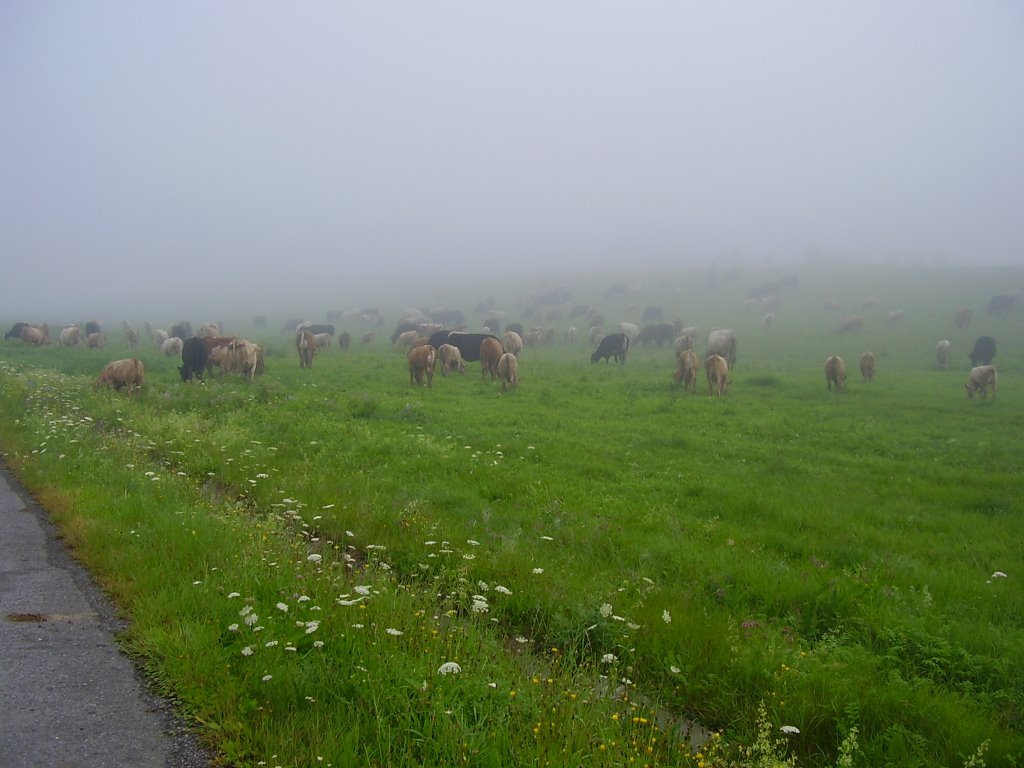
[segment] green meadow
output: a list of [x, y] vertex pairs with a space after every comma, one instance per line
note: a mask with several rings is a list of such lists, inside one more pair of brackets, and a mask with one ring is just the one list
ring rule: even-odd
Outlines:
[[[372, 344], [360, 343], [363, 327], [338, 324], [354, 336], [351, 348], [321, 350], [310, 371], [301, 369], [292, 336], [276, 333], [289, 313], [266, 306], [268, 329], [253, 329], [250, 313], [227, 319], [226, 330], [264, 345], [267, 371], [253, 382], [214, 373], [204, 384], [181, 384], [176, 365], [147, 340], [129, 351], [117, 317], [102, 317], [110, 344], [104, 350], [0, 344], [0, 446], [4, 460], [45, 506], [76, 553], [131, 621], [120, 641], [229, 765], [264, 766], [1011, 766], [1024, 764], [1024, 518], [1024, 304], [999, 317], [984, 311], [991, 295], [1024, 286], [1024, 270], [880, 267], [864, 269], [741, 270], [710, 287], [703, 272], [561, 278], [573, 299], [604, 314], [606, 331], [659, 305], [667, 320], [700, 327], [697, 352], [712, 326], [735, 327], [739, 348], [727, 396], [709, 398], [702, 368], [695, 395], [674, 385], [672, 348], [634, 346], [625, 365], [592, 363], [583, 318], [536, 322], [528, 314], [535, 285], [431, 289], [421, 294], [366, 296], [388, 318]], [[435, 376], [432, 388], [410, 386], [404, 353], [387, 341], [404, 306], [463, 308], [474, 331], [487, 319], [473, 307], [492, 297], [508, 320], [556, 328], [554, 341], [522, 352], [519, 388], [504, 393], [471, 362], [465, 375]], [[996, 337], [999, 389], [984, 400], [966, 398], [969, 347], [980, 333]], [[146, 386], [135, 398], [91, 386], [104, 362], [131, 355], [145, 362]], [[771, 328], [744, 301], [752, 287], [791, 274]], [[826, 391], [823, 366], [830, 353], [847, 361], [847, 391]], [[856, 359], [866, 349], [877, 355], [876, 381], [862, 382]], [[950, 370], [938, 370], [933, 348], [944, 337], [954, 345]], [[864, 315], [862, 331], [840, 335], [836, 325], [848, 314]], [[952, 317], [961, 305], [975, 310], [970, 328], [956, 329]], [[7, 318], [49, 323], [55, 339], [61, 317]], [[570, 323], [581, 330], [576, 345], [562, 340]], [[212, 306], [189, 321], [223, 319]], [[625, 294], [606, 295], [617, 281], [633, 287]]]

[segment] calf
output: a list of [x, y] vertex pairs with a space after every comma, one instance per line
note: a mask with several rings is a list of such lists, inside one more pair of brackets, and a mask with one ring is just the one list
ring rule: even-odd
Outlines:
[[610, 357], [620, 364], [624, 364], [630, 343], [629, 338], [625, 333], [613, 333], [607, 335], [602, 338], [596, 350], [591, 356], [591, 362], [595, 363], [602, 359], [607, 363]]
[[441, 367], [441, 372], [443, 377], [447, 377], [447, 372], [451, 370], [457, 370], [460, 374], [464, 374], [466, 369], [465, 364], [457, 347], [446, 343], [441, 345], [438, 349], [438, 356]]
[[140, 360], [133, 358], [117, 360], [109, 363], [103, 368], [94, 384], [94, 388], [109, 386], [117, 390], [126, 388], [130, 397], [136, 389], [140, 391], [144, 381], [144, 366]]
[[684, 387], [684, 391], [690, 391], [695, 392], [696, 380], [696, 376], [700, 366], [699, 360], [694, 352], [690, 349], [685, 349], [677, 357], [678, 365], [675, 373], [673, 379], [676, 384], [682, 383]]
[[515, 355], [510, 352], [504, 352], [499, 359], [497, 367], [498, 376], [502, 383], [502, 392], [508, 387], [513, 388], [517, 387], [518, 382], [517, 365], [517, 359]]
[[875, 355], [868, 351], [861, 354], [859, 361], [860, 368], [864, 381], [870, 382], [874, 380], [875, 374]]
[[728, 364], [725, 358], [720, 355], [714, 354], [706, 358], [705, 365], [707, 378], [709, 389], [709, 396], [714, 396], [716, 389], [718, 395], [721, 396], [727, 393], [729, 382], [728, 378], [729, 368]]
[[434, 371], [437, 353], [433, 346], [427, 344], [411, 348], [407, 354], [410, 379], [410, 385], [422, 383], [425, 376], [427, 388], [432, 387], [432, 379]]
[[830, 392], [834, 383], [837, 391], [842, 392], [844, 388], [846, 377], [845, 364], [841, 357], [837, 355], [832, 355], [826, 360], [824, 369], [827, 387]]
[[300, 368], [311, 368], [317, 346], [316, 342], [315, 335], [306, 330], [300, 329], [296, 335], [296, 346], [300, 359]]
[[985, 365], [972, 368], [968, 380], [966, 384], [966, 388], [969, 399], [973, 399], [975, 391], [980, 391], [982, 399], [987, 398], [987, 387], [991, 386], [994, 400], [996, 391], [997, 379], [997, 374], [995, 366], [991, 365]]

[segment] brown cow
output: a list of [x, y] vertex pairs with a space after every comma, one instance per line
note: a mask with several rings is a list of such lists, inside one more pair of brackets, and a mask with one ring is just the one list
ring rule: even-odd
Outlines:
[[518, 383], [517, 362], [516, 356], [510, 352], [505, 352], [500, 356], [497, 366], [498, 376], [502, 382], [502, 392], [508, 387], [516, 388]]
[[875, 356], [871, 351], [867, 351], [861, 354], [859, 361], [860, 368], [864, 381], [873, 381], [875, 376]]
[[140, 392], [144, 382], [144, 367], [141, 361], [134, 358], [118, 360], [108, 363], [102, 370], [94, 384], [94, 388], [105, 386], [111, 386], [117, 391], [123, 387], [127, 389], [129, 397], [137, 388]]
[[25, 343], [38, 346], [46, 344], [48, 340], [46, 332], [41, 327], [25, 325], [20, 332], [20, 339]]
[[726, 359], [720, 355], [714, 354], [706, 358], [705, 363], [706, 373], [709, 389], [709, 396], [714, 396], [716, 389], [719, 396], [726, 395], [729, 383], [728, 377], [729, 369]]
[[101, 332], [93, 332], [95, 333], [87, 334], [85, 342], [87, 348], [91, 348], [102, 349], [106, 343], [105, 334]]
[[973, 367], [966, 384], [966, 388], [969, 399], [973, 399], [975, 392], [980, 390], [982, 399], [987, 398], [987, 389], [990, 384], [993, 394], [993, 400], [995, 397], [997, 378], [997, 374], [995, 366], [991, 365]]
[[311, 368], [317, 347], [315, 335], [305, 330], [299, 330], [296, 335], [296, 347], [299, 354], [301, 368]]
[[492, 381], [498, 376], [498, 363], [503, 353], [501, 342], [496, 337], [486, 337], [482, 339], [480, 347], [480, 357], [482, 378], [490, 373]]
[[971, 308], [968, 307], [964, 307], [957, 310], [954, 318], [955, 326], [959, 329], [964, 329], [968, 328], [973, 317], [973, 312]]
[[408, 351], [407, 356], [410, 378], [410, 384], [422, 384], [424, 376], [426, 376], [426, 384], [428, 388], [432, 387], [432, 380], [437, 354], [437, 350], [432, 346], [428, 344], [414, 347]]
[[837, 355], [832, 355], [826, 359], [824, 370], [828, 389], [830, 392], [834, 383], [837, 391], [842, 392], [845, 384], [846, 374], [844, 361]]
[[676, 384], [682, 383], [684, 387], [684, 391], [691, 391], [695, 393], [696, 381], [696, 377], [700, 366], [698, 358], [692, 349], [685, 349], [677, 356], [678, 366], [673, 379]]

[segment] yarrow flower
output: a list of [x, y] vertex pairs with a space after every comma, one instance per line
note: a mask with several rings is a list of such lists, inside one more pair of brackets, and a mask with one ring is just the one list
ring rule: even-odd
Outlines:
[[544, 570], [543, 568], [535, 568], [531, 570], [533, 574], [541, 574], [545, 571]]
[[288, 605], [282, 602], [280, 602], [276, 604], [277, 609], [278, 609], [283, 612], [287, 613], [289, 609]]
[[444, 676], [444, 675], [461, 673], [462, 670], [460, 665], [455, 662], [447, 662], [438, 667], [437, 674]]
[[495, 591], [502, 594], [509, 595], [513, 594], [511, 590], [501, 585], [496, 585], [494, 588]]
[[232, 592], [227, 595], [227, 599], [231, 599], [235, 598], [240, 597], [240, 593], [238, 592]]
[[251, 656], [254, 652], [252, 646], [246, 646], [241, 649], [241, 654], [244, 656]]
[[601, 616], [606, 618], [612, 615], [613, 609], [611, 605], [607, 603], [601, 605], [599, 611]]
[[247, 626], [252, 626], [257, 623], [258, 619], [258, 615], [254, 613], [250, 613], [246, 615], [244, 621]]
[[799, 728], [789, 725], [785, 725], [780, 728], [780, 731], [787, 734], [799, 734], [800, 732]]
[[663, 610], [662, 615], [662, 620], [666, 623], [671, 623], [672, 618], [670, 612], [667, 610]]
[[997, 571], [992, 574], [991, 578], [993, 579], [1002, 578], [1007, 578], [1007, 574], [1001, 571]]
[[238, 631], [239, 627], [238, 623], [234, 623], [230, 625], [229, 624], [228, 629], [229, 631], [234, 632]]
[[322, 559], [322, 555], [313, 553], [307, 556], [307, 561], [314, 563], [319, 563]]
[[603, 663], [609, 664], [617, 661], [617, 657], [611, 653], [607, 653], [602, 656], [601, 661]]
[[393, 636], [400, 636], [404, 634], [402, 631], [394, 628], [386, 628], [386, 633]]

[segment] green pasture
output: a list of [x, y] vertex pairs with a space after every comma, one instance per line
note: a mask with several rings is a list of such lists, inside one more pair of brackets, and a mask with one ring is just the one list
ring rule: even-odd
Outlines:
[[[421, 297], [381, 295], [386, 323], [368, 345], [354, 324], [350, 349], [329, 348], [302, 371], [291, 338], [276, 331], [289, 312], [269, 313], [268, 330], [255, 330], [249, 317], [189, 316], [193, 326], [214, 319], [266, 348], [266, 373], [254, 382], [214, 375], [204, 384], [182, 385], [175, 366], [147, 341], [130, 352], [116, 318], [103, 318], [110, 344], [103, 350], [0, 344], [0, 451], [53, 515], [71, 544], [132, 621], [122, 641], [231, 765], [357, 765], [1010, 766], [1024, 763], [1024, 489], [1019, 447], [1024, 426], [1024, 306], [997, 318], [984, 312], [989, 296], [1024, 285], [1022, 270], [879, 269], [721, 274], [712, 290], [704, 273], [633, 276], [627, 294], [606, 295], [611, 278], [563, 279], [576, 301], [604, 313], [606, 330], [656, 304], [671, 319], [702, 328], [736, 328], [739, 352], [728, 395], [709, 398], [702, 370], [696, 395], [674, 386], [671, 348], [633, 348], [624, 366], [591, 362], [583, 319], [557, 318], [555, 342], [523, 350], [518, 389], [504, 393], [471, 362], [465, 375], [435, 376], [433, 388], [411, 387], [402, 352], [387, 341], [403, 306], [463, 307], [474, 331], [486, 318], [472, 309], [494, 289], [436, 288]], [[969, 345], [982, 333], [996, 337], [1000, 389], [986, 400], [967, 400]], [[147, 386], [133, 399], [90, 386], [104, 362], [129, 355], [145, 362]], [[782, 289], [774, 326], [764, 327], [762, 309], [743, 306], [750, 287], [791, 272], [800, 282]], [[507, 320], [531, 325], [531, 283], [495, 298]], [[847, 391], [826, 392], [823, 365], [831, 353], [847, 361]], [[953, 342], [953, 367], [938, 371], [933, 348], [942, 337]], [[877, 356], [876, 381], [862, 382], [856, 360], [867, 349]], [[863, 331], [839, 335], [836, 324], [846, 314], [863, 314]], [[963, 305], [975, 309], [970, 329], [955, 329], [952, 314]], [[50, 323], [53, 337], [66, 317], [9, 318]], [[570, 323], [581, 331], [577, 345], [561, 341]]]

